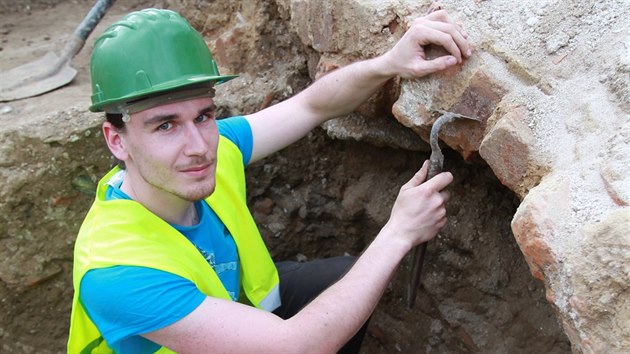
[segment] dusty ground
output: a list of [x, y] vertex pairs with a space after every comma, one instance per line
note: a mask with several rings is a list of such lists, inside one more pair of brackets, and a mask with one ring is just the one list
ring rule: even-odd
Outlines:
[[[420, 352], [567, 353], [570, 347], [545, 300], [543, 286], [532, 279], [510, 231], [510, 222], [518, 203], [512, 192], [501, 186], [487, 167], [467, 165], [455, 154], [447, 153], [447, 167], [455, 176], [449, 208], [449, 223], [438, 238], [429, 245], [421, 292], [415, 310], [404, 309], [402, 298], [407, 267], [403, 265], [374, 315], [364, 349], [364, 353]], [[331, 140], [320, 129], [294, 146], [249, 168], [249, 197], [252, 208], [275, 259], [308, 259], [345, 254], [359, 254], [386, 220], [399, 186], [408, 179], [428, 156], [422, 154], [371, 146], [364, 143]], [[0, 352], [64, 352], [71, 298], [70, 261], [66, 253], [62, 253], [56, 269], [49, 277], [27, 287], [16, 288], [3, 280], [0, 284], [2, 315], [0, 319]], [[29, 6], [0, 0], [0, 70], [5, 70], [59, 46], [89, 8], [91, 1], [35, 1]], [[0, 105], [8, 113], [0, 114], [0, 126], [4, 129], [22, 128], [53, 134], [58, 124], [53, 119], [70, 115], [95, 118], [83, 113], [87, 107], [89, 86], [87, 72], [89, 45], [73, 62], [80, 74], [72, 85], [44, 96]], [[131, 9], [156, 5], [150, 1], [119, 1], [103, 21], [109, 22]], [[74, 218], [87, 208], [91, 197], [80, 194], [67, 210]], [[84, 149], [101, 151], [94, 139], [85, 143]], [[41, 252], [57, 252], [58, 247], [42, 247]], [[26, 210], [34, 205], [20, 204], [15, 206]], [[70, 225], [67, 232], [74, 235], [76, 226]]]

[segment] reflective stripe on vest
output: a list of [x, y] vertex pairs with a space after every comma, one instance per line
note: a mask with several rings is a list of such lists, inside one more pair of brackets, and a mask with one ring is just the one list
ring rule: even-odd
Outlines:
[[[120, 265], [148, 267], [172, 273], [190, 280], [206, 295], [229, 300], [229, 295], [215, 272], [192, 243], [167, 223], [136, 202], [129, 200], [104, 200], [108, 180], [120, 169], [114, 168], [99, 182], [96, 199], [82, 224], [75, 246], [74, 255], [73, 283], [75, 291], [72, 309], [68, 353], [112, 353], [79, 301], [80, 282], [84, 274], [91, 269]], [[206, 200], [231, 233], [237, 246], [241, 268], [241, 282], [243, 291], [250, 303], [259, 308], [271, 311], [280, 305], [277, 271], [246, 204], [245, 179], [241, 153], [230, 140], [220, 136], [217, 158], [216, 187], [212, 195]], [[158, 352], [168, 351], [165, 347]]]

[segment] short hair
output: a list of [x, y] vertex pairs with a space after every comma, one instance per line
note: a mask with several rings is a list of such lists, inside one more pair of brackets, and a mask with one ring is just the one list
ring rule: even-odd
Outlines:
[[[117, 113], [106, 113], [106, 120], [114, 126], [115, 128], [121, 132], [124, 132], [126, 128], [125, 122], [123, 120], [123, 114]], [[115, 161], [116, 159], [116, 163], [123, 171], [126, 167], [124, 161], [122, 161], [118, 159], [114, 156]]]
[[123, 120], [123, 114], [117, 113], [106, 113], [106, 120], [112, 124], [113, 126], [119, 130], [123, 131], [125, 128], [125, 123]]

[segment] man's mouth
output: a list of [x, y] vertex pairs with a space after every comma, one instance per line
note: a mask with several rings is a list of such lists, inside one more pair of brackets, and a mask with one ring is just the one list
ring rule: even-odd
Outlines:
[[194, 165], [179, 169], [179, 171], [184, 173], [196, 175], [201, 175], [206, 173], [209, 169], [211, 165], [211, 163], [205, 163], [207, 164]]

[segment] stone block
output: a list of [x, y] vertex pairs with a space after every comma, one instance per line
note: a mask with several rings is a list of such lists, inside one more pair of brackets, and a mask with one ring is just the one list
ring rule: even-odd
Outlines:
[[536, 145], [534, 136], [527, 123], [527, 110], [522, 105], [508, 110], [489, 131], [483, 139], [479, 151], [482, 158], [486, 161], [502, 184], [514, 191], [522, 199], [529, 190], [539, 183], [541, 176], [539, 171], [545, 171], [537, 166], [539, 160], [534, 150]]
[[[540, 280], [545, 280], [545, 276], [558, 271], [559, 260], [553, 245], [554, 238], [558, 235], [559, 220], [563, 220], [565, 214], [569, 208], [569, 187], [567, 182], [558, 176], [551, 176], [525, 197], [514, 216], [511, 225], [514, 236], [523, 254], [533, 276]], [[548, 298], [553, 299], [555, 294], [548, 294]]]
[[477, 118], [481, 121], [457, 120], [443, 127], [440, 133], [440, 138], [451, 148], [458, 151], [466, 160], [478, 150], [485, 133], [486, 123], [493, 114], [506, 92], [501, 85], [484, 72], [478, 59], [473, 59], [463, 67], [456, 67], [439, 74], [416, 80], [404, 80], [401, 85], [401, 93], [399, 99], [394, 103], [393, 114], [402, 124], [412, 129], [426, 141], [430, 140], [429, 135], [432, 124], [439, 116], [438, 110], [453, 112]]
[[398, 29], [406, 25], [407, 18], [425, 12], [430, 5], [432, 1], [413, 1], [373, 0], [365, 1], [353, 0], [349, 1], [337, 0], [330, 1], [306, 0], [284, 0], [277, 2], [281, 11], [289, 14], [290, 29], [298, 36], [303, 44], [321, 53], [341, 53], [358, 57], [369, 57], [380, 54], [389, 48], [403, 32]]
[[584, 237], [584, 241], [576, 252], [572, 252], [566, 259], [566, 267], [571, 269], [568, 278], [573, 294], [569, 302], [570, 306], [568, 313], [562, 314], [575, 325], [575, 330], [579, 335], [579, 343], [585, 352], [601, 353], [608, 352], [627, 352], [630, 347], [630, 302], [627, 295], [630, 291], [630, 208], [626, 207], [609, 213], [602, 221], [585, 225], [581, 231]]
[[324, 123], [322, 126], [330, 137], [337, 139], [365, 141], [376, 146], [386, 146], [414, 151], [430, 151], [429, 145], [422, 140], [415, 134], [401, 125], [396, 120], [385, 117], [380, 117], [370, 118], [357, 113], [353, 113], [343, 117], [330, 120]]

